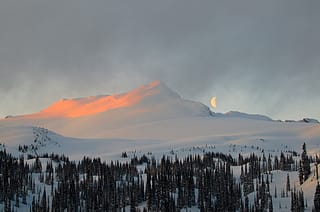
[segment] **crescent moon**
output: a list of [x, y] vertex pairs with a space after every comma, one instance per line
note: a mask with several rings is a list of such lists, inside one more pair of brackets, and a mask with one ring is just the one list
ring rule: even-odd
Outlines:
[[216, 97], [215, 96], [211, 98], [211, 106], [214, 108], [216, 108]]

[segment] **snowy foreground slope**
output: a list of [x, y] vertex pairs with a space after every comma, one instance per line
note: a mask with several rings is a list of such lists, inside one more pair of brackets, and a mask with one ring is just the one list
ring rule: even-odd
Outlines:
[[[248, 157], [252, 153], [259, 155], [279, 155], [283, 152], [288, 155], [293, 152], [302, 153], [301, 145], [305, 142], [307, 147], [308, 155], [313, 156], [320, 154], [320, 125], [316, 123], [288, 122], [273, 121], [267, 117], [259, 115], [250, 115], [237, 112], [232, 112], [225, 114], [218, 114], [211, 112], [209, 108], [201, 103], [185, 100], [161, 82], [153, 82], [124, 94], [60, 100], [38, 113], [8, 118], [0, 120], [0, 149], [5, 149], [14, 155], [28, 154], [39, 155], [47, 153], [65, 154], [73, 160], [81, 160], [84, 156], [99, 157], [105, 160], [117, 160], [124, 161], [129, 160], [121, 157], [121, 153], [126, 152], [130, 158], [150, 153], [158, 160], [164, 155], [175, 156], [182, 158], [191, 154], [198, 154], [202, 155], [207, 152], [220, 152], [231, 155], [236, 158], [241, 154]], [[270, 185], [270, 193], [273, 194], [276, 186], [280, 197], [280, 192], [286, 182], [288, 172], [290, 176], [291, 186], [304, 191], [304, 196], [308, 203], [307, 211], [311, 211], [315, 189], [317, 182], [314, 175], [314, 164], [312, 164], [312, 176], [300, 186], [297, 171], [290, 172], [277, 170], [272, 171], [274, 180]], [[274, 211], [290, 211], [290, 194], [284, 198], [273, 198]], [[234, 175], [240, 178], [240, 166], [233, 166]], [[19, 145], [28, 147], [26, 151], [19, 150]], [[254, 192], [247, 197], [253, 202]], [[294, 160], [300, 159], [298, 154]]]

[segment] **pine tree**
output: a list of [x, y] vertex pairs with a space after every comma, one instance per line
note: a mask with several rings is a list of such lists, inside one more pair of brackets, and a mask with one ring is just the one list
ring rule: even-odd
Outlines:
[[304, 181], [303, 168], [302, 163], [300, 160], [299, 172], [298, 173], [299, 181], [300, 185], [302, 185]]
[[11, 210], [10, 205], [11, 207], [11, 204], [9, 198], [5, 197], [4, 204], [4, 212], [10, 212]]
[[290, 181], [289, 174], [287, 174], [287, 178], [286, 187], [286, 191], [287, 195], [288, 193], [291, 189], [290, 188]]
[[304, 211], [304, 204], [305, 206], [304, 201], [304, 194], [302, 190], [299, 192], [298, 199], [299, 202], [298, 205], [300, 211]]
[[23, 204], [27, 204], [26, 198], [27, 194], [27, 193], [25, 190], [22, 195], [22, 202]]
[[36, 173], [41, 173], [42, 169], [42, 165], [40, 159], [39, 161], [39, 157], [36, 157], [35, 161], [33, 165], [33, 171]]
[[[306, 148], [306, 144], [304, 143], [302, 147], [303, 151], [301, 155], [302, 168], [301, 172], [302, 170], [303, 178], [303, 182], [307, 180], [311, 172], [310, 163], [307, 153]], [[301, 185], [301, 180], [300, 183]], [[300, 175], [299, 176], [300, 178]]]
[[17, 193], [16, 196], [15, 207], [19, 208], [20, 207], [19, 204], [19, 197]]
[[296, 210], [297, 212], [297, 202], [296, 191], [295, 190], [291, 192], [291, 211], [295, 212]]
[[316, 162], [316, 172], [315, 170], [316, 174], [316, 179], [318, 180], [319, 179], [318, 166], [318, 162]]
[[273, 204], [271, 194], [269, 197], [269, 212], [273, 212]]
[[46, 194], [46, 190], [44, 189], [41, 201], [41, 205], [40, 206], [42, 209], [42, 211], [46, 211], [47, 207]]
[[245, 196], [245, 204], [244, 209], [245, 207], [244, 212], [249, 212], [249, 200], [248, 196]]
[[314, 205], [315, 211], [320, 211], [320, 187], [319, 182], [318, 182], [315, 193], [314, 198]]

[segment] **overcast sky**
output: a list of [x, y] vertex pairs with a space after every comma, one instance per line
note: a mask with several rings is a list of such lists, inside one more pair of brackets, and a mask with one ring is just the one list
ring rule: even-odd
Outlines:
[[0, 116], [20, 114], [35, 112], [64, 97], [75, 97], [123, 92], [154, 80], [161, 80], [185, 98], [203, 102], [208, 105], [211, 96], [217, 96], [217, 111], [224, 112], [231, 110], [264, 114], [276, 119], [298, 119], [304, 117], [320, 118], [320, 0], [270, 0], [266, 1], [226, 0], [221, 1], [183, 0], [65, 0], [1, 0], [0, 5]]

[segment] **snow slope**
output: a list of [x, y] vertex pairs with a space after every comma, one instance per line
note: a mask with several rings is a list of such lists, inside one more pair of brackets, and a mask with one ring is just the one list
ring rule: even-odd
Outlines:
[[236, 117], [249, 119], [258, 120], [272, 121], [272, 119], [266, 116], [257, 114], [248, 114], [236, 111], [232, 111], [228, 112], [222, 115], [229, 117]]
[[41, 126], [55, 131], [61, 134], [73, 137], [99, 138], [108, 136], [108, 130], [134, 126], [155, 121], [171, 119], [181, 117], [204, 116], [210, 116], [211, 112], [208, 107], [200, 103], [182, 99], [179, 95], [171, 90], [165, 85], [158, 80], [147, 85], [142, 86], [127, 93], [117, 95], [82, 98], [66, 100], [61, 100], [53, 104], [46, 109], [34, 114], [27, 115], [10, 118], [0, 121], [0, 125], [12, 126], [25, 125]]
[[[175, 92], [159, 81], [147, 84], [126, 93], [113, 95], [105, 95], [92, 97], [60, 100], [47, 108], [37, 113], [0, 120], [0, 142], [10, 146], [15, 146], [19, 143], [32, 140], [30, 131], [36, 126], [49, 129], [49, 133], [60, 145], [63, 152], [77, 154], [88, 154], [88, 152], [105, 154], [122, 151], [125, 147], [124, 143], [128, 144], [129, 149], [163, 149], [178, 148], [182, 146], [207, 145], [225, 146], [232, 145], [258, 145], [267, 149], [280, 149], [284, 147], [299, 152], [303, 141], [307, 143], [308, 147], [314, 154], [319, 153], [320, 125], [316, 123], [286, 122], [273, 121], [268, 117], [260, 115], [251, 115], [233, 111], [225, 114], [212, 113], [208, 107], [200, 103], [183, 99]], [[65, 148], [70, 143], [74, 146], [88, 146], [81, 148]], [[56, 150], [52, 146], [50, 150]]]
[[[22, 154], [18, 149], [19, 145], [30, 147], [27, 153], [35, 154], [52, 153], [65, 154], [76, 160], [80, 159], [84, 156], [99, 157], [106, 160], [122, 160], [121, 152], [127, 151], [129, 156], [140, 155], [150, 152], [158, 159], [164, 154], [170, 155], [175, 154], [181, 157], [191, 154], [199, 154], [209, 151], [229, 153], [235, 157], [239, 154], [248, 155], [252, 152], [279, 155], [281, 151], [286, 152], [295, 151], [300, 153], [302, 143], [306, 142], [309, 154], [315, 155], [320, 153], [320, 127], [319, 123], [285, 122], [273, 121], [266, 116], [245, 114], [238, 112], [230, 112], [226, 114], [220, 114], [212, 113], [208, 107], [200, 103], [183, 99], [175, 92], [159, 81], [155, 81], [126, 93], [114, 95], [106, 95], [81, 98], [60, 100], [40, 112], [28, 115], [0, 119], [0, 149], [5, 145], [6, 149], [16, 155]], [[304, 185], [308, 202], [312, 203], [315, 181], [310, 179]], [[293, 181], [297, 182], [296, 174], [292, 174]], [[30, 148], [36, 146], [36, 151]], [[281, 179], [286, 175], [283, 172]]]
[[[225, 114], [213, 114], [208, 107], [200, 103], [183, 99], [175, 92], [159, 81], [155, 81], [126, 93], [113, 95], [105, 95], [82, 98], [60, 100], [47, 108], [37, 113], [9, 118], [0, 120], [0, 138], [9, 146], [21, 142], [23, 135], [30, 136], [27, 130], [37, 126], [48, 129], [64, 137], [92, 140], [112, 140], [116, 139], [135, 140], [145, 140], [159, 141], [178, 146], [186, 142], [193, 143], [208, 143], [237, 144], [259, 142], [263, 145], [283, 144], [298, 150], [303, 142], [308, 142], [315, 150], [319, 149], [318, 141], [320, 137], [320, 128], [318, 123], [282, 122], [273, 121], [268, 117], [260, 115], [251, 115], [233, 111]], [[14, 131], [19, 129], [19, 133]]]

